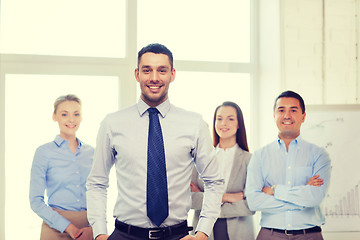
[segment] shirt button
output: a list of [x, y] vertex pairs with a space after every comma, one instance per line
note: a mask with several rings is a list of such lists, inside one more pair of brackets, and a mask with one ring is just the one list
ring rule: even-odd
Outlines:
[[290, 224], [286, 225], [289, 227], [292, 225]]
[[288, 166], [288, 169], [291, 169], [291, 166]]
[[77, 202], [80, 202], [79, 198], [78, 200], [77, 198]]
[[79, 188], [80, 186], [81, 185], [77, 185], [75, 186]]
[[288, 185], [292, 184], [291, 183], [291, 181], [288, 181]]
[[77, 174], [79, 174], [79, 171], [74, 172]]

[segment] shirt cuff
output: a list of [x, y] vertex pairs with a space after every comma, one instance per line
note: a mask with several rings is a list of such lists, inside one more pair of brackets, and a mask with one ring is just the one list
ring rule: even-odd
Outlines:
[[275, 191], [274, 195], [275, 199], [285, 202], [287, 202], [288, 208], [288, 210], [300, 210], [305, 208], [298, 203], [296, 203], [290, 202], [288, 198], [289, 198], [288, 195], [291, 187], [286, 185], [277, 185]]
[[63, 217], [59, 219], [59, 223], [58, 221], [56, 225], [57, 230], [58, 230], [62, 233], [64, 233], [66, 229], [70, 224], [71, 222], [64, 217]]
[[200, 218], [195, 232], [199, 232], [199, 231], [204, 233], [208, 236], [210, 236], [211, 235], [214, 223], [214, 222], [208, 219], [204, 218]]
[[92, 225], [94, 240], [98, 235], [105, 234], [106, 236], [107, 232], [107, 226], [106, 222], [101, 222], [99, 223], [94, 223], [93, 226]]
[[290, 187], [285, 185], [277, 185], [274, 193], [274, 197], [277, 199], [284, 201], [286, 199], [287, 195], [287, 194], [289, 191]]

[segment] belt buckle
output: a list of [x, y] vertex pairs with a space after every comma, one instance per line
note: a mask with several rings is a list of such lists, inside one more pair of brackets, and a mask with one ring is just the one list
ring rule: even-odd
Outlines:
[[152, 236], [152, 234], [157, 233], [163, 231], [161, 230], [149, 230], [148, 234], [149, 232], [148, 238], [152, 240], [153, 239], [161, 239], [161, 236], [155, 237], [156, 236]]
[[285, 235], [287, 236], [291, 236], [295, 234], [289, 234], [285, 228]]

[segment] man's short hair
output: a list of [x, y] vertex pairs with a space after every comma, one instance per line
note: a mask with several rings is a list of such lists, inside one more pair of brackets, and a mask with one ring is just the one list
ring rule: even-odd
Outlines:
[[157, 54], [164, 54], [168, 56], [171, 67], [171, 71], [173, 68], [173, 56], [171, 51], [165, 46], [161, 44], [157, 43], [152, 43], [142, 48], [138, 53], [138, 68], [142, 55], [149, 52]]
[[276, 104], [279, 99], [282, 98], [293, 98], [297, 99], [302, 110], [302, 114], [306, 113], [305, 112], [305, 104], [303, 99], [298, 93], [288, 90], [283, 92], [275, 99], [274, 106], [274, 112], [275, 110]]

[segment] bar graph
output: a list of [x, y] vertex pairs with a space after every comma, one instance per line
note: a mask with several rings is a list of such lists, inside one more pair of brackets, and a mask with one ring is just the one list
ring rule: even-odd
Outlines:
[[326, 217], [355, 216], [359, 217], [360, 219], [360, 203], [359, 188], [359, 184], [358, 184], [353, 188], [351, 189], [342, 196], [340, 198], [337, 202], [331, 203], [333, 202], [327, 203], [326, 200], [322, 206], [323, 213]]

